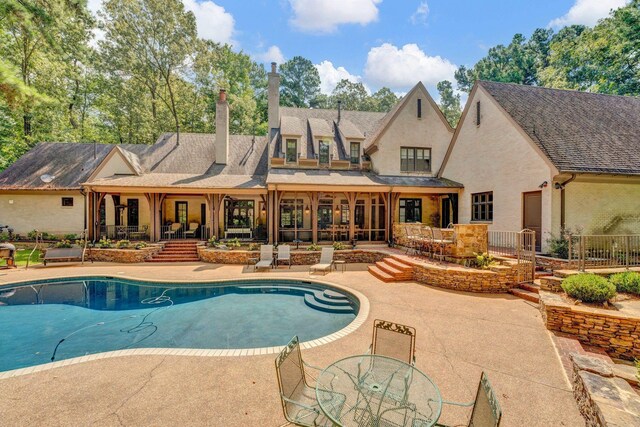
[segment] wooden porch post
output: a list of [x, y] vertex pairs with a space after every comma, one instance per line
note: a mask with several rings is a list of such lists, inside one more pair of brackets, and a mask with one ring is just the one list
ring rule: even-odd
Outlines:
[[268, 241], [269, 244], [273, 244], [274, 240], [274, 234], [273, 226], [274, 222], [273, 217], [274, 208], [273, 210], [274, 191], [268, 191], [267, 198], [267, 219]]
[[[385, 241], [389, 241], [388, 227], [388, 201], [387, 194], [383, 193], [380, 193], [380, 198], [382, 202], [384, 209], [385, 214], [385, 218], [379, 218], [379, 216], [377, 216], [377, 228], [379, 228], [381, 220], [385, 222], [382, 222], [385, 224], [384, 229], [385, 229], [384, 234], [384, 239]], [[376, 215], [378, 215], [378, 212], [376, 212]]]
[[94, 218], [95, 214], [94, 193], [91, 191], [87, 191], [87, 217], [86, 221], [87, 221], [87, 231], [88, 235], [85, 238], [89, 241], [94, 240], [95, 230], [95, 220]]
[[[96, 239], [100, 237], [100, 218], [99, 214], [100, 210], [100, 207], [107, 194], [106, 192], [100, 192], [102, 193], [98, 193], [98, 196], [96, 202], [96, 208], [95, 208], [98, 213], [95, 220], [93, 224], [94, 232], [95, 237], [96, 235]], [[105, 217], [106, 215], [106, 209], [105, 211]], [[105, 219], [105, 224], [106, 222], [106, 217]]]
[[152, 242], [154, 240], [155, 230], [154, 214], [155, 210], [154, 205], [154, 197], [153, 193], [143, 193], [147, 202], [149, 210], [149, 237]]
[[213, 219], [214, 213], [214, 194], [204, 194], [206, 207], [207, 217], [208, 215], [208, 221], [206, 221], [206, 226], [210, 231], [212, 235], [208, 237], [214, 236], [213, 231], [214, 223]]
[[356, 203], [359, 193], [353, 192], [344, 192], [346, 198], [347, 198], [349, 209], [349, 240], [352, 241], [355, 237], [355, 209]]
[[308, 194], [310, 201], [311, 216], [312, 232], [312, 242], [317, 245], [318, 239], [318, 225], [317, 214], [319, 202], [318, 193], [316, 192], [310, 192]]

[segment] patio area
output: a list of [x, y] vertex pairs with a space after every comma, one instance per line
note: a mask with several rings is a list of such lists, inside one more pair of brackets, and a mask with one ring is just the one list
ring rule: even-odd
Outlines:
[[[413, 326], [417, 329], [416, 350], [416, 366], [435, 381], [445, 400], [472, 401], [482, 371], [487, 372], [503, 411], [502, 426], [584, 426], [584, 421], [577, 409], [570, 386], [552, 341], [536, 306], [508, 294], [482, 295], [450, 291], [408, 282], [386, 284], [369, 275], [366, 264], [349, 264], [347, 273], [333, 272], [318, 279], [359, 291], [369, 299], [370, 309], [365, 323], [354, 332], [336, 341], [303, 351], [304, 361], [322, 368], [340, 358], [365, 352], [370, 344], [373, 320], [379, 318]], [[147, 355], [118, 357], [92, 361], [0, 380], [0, 417], [6, 425], [161, 425], [280, 426], [286, 423], [281, 410], [274, 364], [275, 354], [254, 356], [216, 357]], [[68, 275], [123, 275], [145, 279], [206, 280], [266, 276], [244, 266], [197, 263], [177, 265], [149, 264], [121, 265], [95, 263], [82, 266], [59, 266], [3, 271], [0, 276], [0, 283]], [[469, 409], [445, 407], [440, 422], [450, 425], [466, 425]], [[309, 278], [306, 265], [268, 272], [267, 277]]]

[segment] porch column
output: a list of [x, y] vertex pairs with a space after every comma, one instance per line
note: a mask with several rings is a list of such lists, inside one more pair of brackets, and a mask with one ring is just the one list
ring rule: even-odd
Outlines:
[[388, 217], [389, 221], [388, 230], [388, 240], [390, 243], [393, 239], [393, 226], [395, 222], [395, 209], [401, 193], [389, 193], [389, 204], [388, 202], [389, 210]]
[[347, 198], [349, 209], [349, 240], [352, 242], [355, 237], [355, 209], [356, 203], [359, 193], [349, 192], [344, 192], [346, 198]]
[[[96, 241], [100, 236], [100, 207], [105, 198], [107, 194], [106, 192], [97, 193], [97, 197], [95, 197], [95, 206], [96, 204], [95, 210], [98, 214], [96, 215], [95, 220], [93, 224], [94, 232], [95, 237], [96, 235]], [[105, 210], [105, 225], [106, 223], [106, 208]]]
[[211, 235], [208, 237], [214, 236], [214, 199], [215, 195], [211, 194], [205, 194], [204, 197], [205, 197], [206, 209], [208, 219], [206, 222], [206, 226], [210, 231]]
[[311, 216], [312, 232], [312, 242], [317, 245], [318, 239], [318, 225], [317, 214], [319, 202], [318, 194], [319, 193], [315, 192], [308, 193], [310, 201]]
[[155, 216], [154, 218], [155, 210], [155, 195], [152, 193], [144, 193], [145, 198], [147, 202], [149, 210], [149, 237], [150, 241], [155, 241]]
[[162, 209], [164, 201], [167, 195], [166, 193], [159, 193], [155, 194], [155, 198], [154, 221], [155, 226], [154, 237], [154, 241], [158, 241], [162, 239], [162, 213], [163, 209]]
[[274, 191], [268, 191], [267, 200], [267, 219], [268, 241], [269, 245], [274, 243], [274, 197]]
[[89, 241], [94, 240], [95, 230], [95, 225], [94, 227], [95, 219], [95, 213], [94, 192], [88, 190], [87, 195], [87, 220], [86, 218], [87, 224], [87, 235], [85, 238]]

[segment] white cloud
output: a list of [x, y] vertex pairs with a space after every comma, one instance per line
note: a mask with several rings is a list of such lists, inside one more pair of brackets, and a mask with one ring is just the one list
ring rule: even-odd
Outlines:
[[288, 0], [291, 6], [294, 14], [290, 21], [293, 26], [302, 31], [317, 33], [329, 33], [335, 31], [339, 25], [346, 24], [356, 24], [365, 25], [376, 21], [378, 17], [378, 10], [377, 5], [383, 0]]
[[212, 1], [205, 1], [199, 2], [195, 0], [183, 0], [185, 9], [194, 13], [198, 29], [198, 33], [199, 37], [221, 43], [235, 44], [236, 42], [233, 40], [235, 21], [232, 15], [223, 8]]
[[411, 15], [410, 20], [414, 25], [419, 23], [426, 24], [427, 18], [430, 10], [428, 5], [426, 1], [419, 4], [415, 12]]
[[435, 86], [439, 81], [446, 80], [454, 81], [454, 73], [457, 67], [447, 59], [439, 56], [429, 56], [415, 44], [407, 44], [400, 48], [388, 43], [384, 43], [380, 46], [372, 48], [368, 53], [365, 69], [365, 75], [366, 81], [374, 86], [385, 86], [398, 91], [410, 88], [420, 81], [427, 85]]
[[548, 27], [558, 28], [569, 25], [579, 24], [583, 25], [592, 26], [596, 24], [598, 20], [607, 16], [612, 9], [616, 9], [624, 6], [629, 0], [576, 0], [575, 3], [564, 16], [554, 19], [549, 23]]
[[342, 80], [345, 79], [355, 83], [357, 82], [361, 82], [361, 77], [350, 73], [343, 67], [335, 67], [330, 61], [326, 60], [315, 66], [320, 76], [321, 84], [321, 92], [328, 95], [332, 93], [337, 84]]
[[254, 58], [258, 61], [267, 63], [276, 62], [277, 64], [281, 64], [285, 62], [285, 58], [281, 50], [278, 46], [272, 45], [265, 52], [258, 54], [254, 55]]

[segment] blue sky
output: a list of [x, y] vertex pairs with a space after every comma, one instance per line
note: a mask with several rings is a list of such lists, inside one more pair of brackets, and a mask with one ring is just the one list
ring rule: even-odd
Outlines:
[[[330, 92], [341, 78], [362, 81], [371, 91], [385, 85], [400, 93], [405, 92], [419, 80], [423, 81], [433, 94], [436, 82], [445, 79], [453, 80], [453, 71], [460, 65], [473, 65], [492, 45], [508, 43], [516, 32], [528, 36], [538, 27], [558, 28], [573, 23], [592, 25], [614, 8], [624, 5], [625, 0], [368, 0], [182, 0], [186, 8], [196, 15], [199, 35], [219, 42], [227, 42], [261, 62], [282, 61], [297, 55], [310, 59], [320, 70], [323, 92]], [[89, 0], [90, 9], [98, 8], [102, 0]]]

